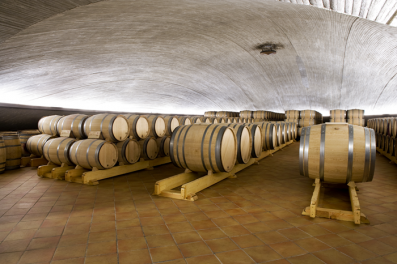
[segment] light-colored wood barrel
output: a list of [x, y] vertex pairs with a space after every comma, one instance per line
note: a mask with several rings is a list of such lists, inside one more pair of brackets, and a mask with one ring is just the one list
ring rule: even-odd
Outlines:
[[[364, 126], [365, 120], [363, 119], [354, 118], [352, 119], [347, 119], [347, 123], [350, 124], [360, 126]], [[386, 131], [385, 127], [384, 128]]]
[[393, 144], [392, 151], [392, 156], [397, 157], [396, 152], [397, 154], [397, 138], [391, 138], [391, 144]]
[[292, 141], [292, 135], [290, 125], [288, 122], [284, 122], [286, 131], [286, 142], [290, 141], [291, 139]]
[[245, 111], [240, 111], [240, 113], [239, 117], [242, 118], [252, 118], [253, 116], [253, 111], [247, 110], [243, 110]]
[[286, 112], [285, 110], [285, 115], [286, 119], [299, 119], [300, 117], [300, 111], [298, 110], [287, 110]]
[[385, 137], [383, 134], [380, 134], [379, 137], [380, 141], [379, 139], [379, 148], [383, 150], [384, 149]]
[[150, 133], [150, 127], [148, 119], [144, 116], [143, 115], [125, 114], [124, 117], [128, 120], [129, 128], [129, 134], [132, 138], [137, 140], [144, 139], [148, 137]]
[[254, 123], [260, 126], [262, 131], [262, 137], [263, 149], [266, 150], [274, 150], [277, 145], [276, 127], [275, 126], [273, 123], [267, 122], [257, 122], [259, 123]]
[[298, 136], [301, 137], [302, 130], [303, 129], [299, 127], [298, 130]]
[[166, 136], [166, 137], [156, 139], [157, 143], [158, 151], [158, 157], [162, 157], [169, 156], [169, 151], [170, 141], [171, 137], [170, 136]]
[[117, 147], [112, 143], [104, 140], [96, 139], [86, 139], [75, 142], [70, 149], [70, 153], [69, 157], [73, 163], [87, 169], [97, 168], [98, 169], [108, 169], [114, 167], [118, 160], [118, 154]]
[[365, 182], [372, 180], [374, 174], [376, 153], [375, 133], [372, 129], [346, 124], [335, 124], [329, 123], [310, 127], [302, 129], [302, 135], [300, 141], [299, 159], [300, 169], [300, 174], [314, 179], [319, 178], [321, 181], [333, 183]]
[[182, 125], [188, 125], [192, 124], [192, 123], [190, 118], [186, 116], [180, 116], [179, 118], [178, 116], [179, 124]]
[[346, 110], [336, 109], [334, 110], [330, 110], [330, 118], [333, 119], [340, 120], [342, 119], [346, 119]]
[[228, 117], [226, 118], [225, 119], [225, 123], [231, 124], [232, 122], [233, 124], [234, 117]]
[[381, 136], [381, 134], [380, 133], [376, 133], [376, 147], [379, 148], [380, 148]]
[[225, 119], [226, 118], [216, 118], [218, 124], [219, 123], [222, 124], [220, 123], [224, 124], [222, 123], [227, 123]]
[[191, 118], [191, 122], [194, 124], [198, 124], [203, 123], [203, 120], [204, 118], [200, 116], [194, 116], [192, 117]]
[[383, 150], [387, 153], [389, 153], [389, 145], [390, 137], [386, 135], [384, 135], [385, 142], [384, 143], [384, 148]]
[[[160, 116], [156, 115], [146, 115], [147, 120], [148, 118], [149, 124], [149, 128], [150, 132], [148, 136], [158, 138], [156, 137], [161, 137], [165, 136], [166, 132], [166, 126], [164, 118]], [[179, 119], [179, 123], [181, 123], [180, 121]]]
[[78, 139], [83, 139], [87, 137], [84, 133], [84, 124], [86, 120], [87, 120], [89, 116], [81, 114], [74, 114], [72, 115], [65, 116], [60, 119], [57, 124], [57, 134], [60, 135], [63, 130], [69, 130], [73, 132], [73, 136]]
[[[141, 157], [145, 159], [146, 160], [152, 160], [158, 157], [158, 148], [157, 144], [156, 139], [155, 137], [149, 137], [147, 138], [138, 142], [141, 148]], [[177, 129], [173, 132], [175, 133], [175, 132]]]
[[314, 125], [317, 123], [315, 119], [300, 119], [299, 122], [299, 126], [302, 127], [306, 127]]
[[46, 116], [41, 118], [38, 123], [38, 128], [41, 133], [50, 135], [59, 136], [57, 129], [57, 125], [62, 116], [57, 115], [54, 115], [50, 116]]
[[317, 112], [314, 110], [302, 110], [300, 113], [300, 118], [303, 119], [316, 119], [320, 116], [318, 116], [318, 112]]
[[393, 142], [391, 137], [388, 134], [386, 137], [386, 142], [387, 146], [385, 146], [385, 150], [387, 154], [388, 153], [391, 154], [393, 150], [393, 143], [395, 142]]
[[170, 158], [175, 166], [188, 169], [197, 172], [205, 172], [209, 171], [216, 172], [230, 172], [233, 168], [236, 162], [237, 152], [237, 140], [234, 130], [224, 125], [211, 124], [213, 125], [199, 125], [179, 126], [171, 138], [170, 145]]
[[3, 139], [6, 149], [6, 159], [5, 170], [11, 170], [20, 168], [21, 162], [22, 152], [21, 145], [17, 132], [12, 132], [14, 133], [5, 133], [2, 135]]
[[391, 134], [395, 139], [397, 136], [397, 120], [396, 118], [392, 118], [391, 121]]
[[31, 155], [27, 149], [26, 145], [29, 138], [35, 135], [39, 135], [41, 131], [37, 130], [20, 130], [22, 131], [18, 131], [18, 133], [21, 145], [22, 157], [27, 157]]
[[60, 165], [63, 163], [67, 165], [74, 165], [69, 156], [70, 154], [69, 152], [71, 147], [77, 140], [73, 138], [61, 137], [58, 138], [50, 139], [44, 144], [43, 149], [43, 154], [45, 159], [55, 164]]
[[280, 124], [281, 141], [281, 142], [279, 143], [284, 144], [287, 142], [287, 131], [286, 127], [285, 122], [276, 122]]
[[252, 139], [252, 146], [251, 155], [253, 158], [257, 158], [261, 156], [263, 146], [262, 131], [261, 127], [259, 125], [252, 123], [248, 123], [250, 124], [245, 124], [249, 127]]
[[276, 139], [277, 145], [275, 146], [281, 146], [282, 142], [282, 136], [281, 125], [278, 123], [274, 121], [271, 121], [271, 123], [273, 123], [275, 127], [276, 133], [276, 137], [277, 141]]
[[141, 153], [141, 149], [139, 144], [137, 140], [128, 138], [125, 141], [119, 142], [116, 145], [118, 152], [118, 161], [120, 165], [123, 164], [123, 165], [132, 164], [138, 162], [140, 158]]
[[0, 135], [0, 174], [4, 173], [5, 169], [6, 161], [6, 148], [2, 135]]
[[252, 147], [252, 138], [251, 134], [250, 129], [246, 124], [235, 124], [231, 123], [233, 124], [220, 124], [228, 127], [232, 129], [233, 129], [234, 132], [236, 136], [237, 144], [237, 157], [236, 155], [237, 160], [236, 161], [241, 164], [245, 164], [249, 161], [251, 157]]
[[330, 121], [332, 123], [346, 123], [347, 122], [346, 119], [335, 118], [331, 118]]
[[258, 111], [254, 111], [252, 115], [253, 118], [256, 119], [266, 119], [268, 118], [267, 111], [259, 110]]
[[110, 114], [99, 114], [90, 117], [85, 121], [84, 126], [84, 132], [87, 137], [89, 137], [90, 132], [96, 132], [100, 131], [104, 139], [113, 142], [123, 141], [127, 138], [130, 133], [130, 129], [128, 121], [126, 117], [122, 115]]
[[165, 129], [166, 133], [164, 134], [167, 136], [171, 136], [173, 132], [180, 124], [180, 123], [177, 117], [175, 116], [163, 116], [165, 123], [166, 128]]
[[350, 109], [348, 110], [347, 111], [347, 119], [363, 119], [364, 117], [364, 110], [360, 109]]
[[297, 123], [293, 122], [288, 122], [290, 125], [291, 134], [292, 138], [291, 138], [292, 140], [296, 139], [298, 135], [297, 136], [298, 130], [297, 132], [298, 128]]
[[216, 117], [216, 113], [218, 112], [215, 111], [208, 111], [204, 113], [204, 117]]
[[223, 117], [223, 118], [232, 117], [236, 114], [235, 113], [227, 111], [219, 111], [216, 113], [216, 117], [220, 118]]
[[46, 142], [50, 139], [54, 138], [54, 136], [45, 134], [40, 134], [42, 135], [38, 135], [30, 137], [27, 142], [26, 145], [27, 150], [33, 155], [39, 157], [43, 156], [43, 148]]

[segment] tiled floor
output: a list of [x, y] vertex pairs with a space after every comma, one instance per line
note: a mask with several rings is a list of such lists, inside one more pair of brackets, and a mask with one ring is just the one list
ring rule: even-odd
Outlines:
[[[193, 203], [151, 196], [155, 181], [182, 172], [171, 164], [156, 168], [152, 171], [144, 171], [103, 181], [97, 186], [87, 186], [37, 177], [33, 168], [26, 168], [0, 175], [0, 263], [145, 263], [160, 262], [172, 264], [253, 263], [338, 263], [397, 263], [397, 166], [390, 164], [384, 157], [377, 155], [376, 174], [372, 183], [359, 184], [359, 197], [363, 211], [371, 221], [370, 225], [356, 226], [352, 223], [318, 218], [312, 219], [300, 215], [302, 211], [308, 205], [313, 191], [312, 180], [299, 175], [298, 158], [298, 145], [296, 143], [239, 173], [237, 179], [228, 179], [199, 194], [199, 200]], [[321, 193], [321, 206], [344, 209], [351, 208], [347, 189], [326, 188]]]

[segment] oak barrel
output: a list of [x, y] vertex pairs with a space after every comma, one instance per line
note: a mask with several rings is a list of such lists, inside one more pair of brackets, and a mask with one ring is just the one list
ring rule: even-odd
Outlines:
[[54, 136], [45, 134], [40, 134], [42, 135], [38, 135], [30, 137], [27, 142], [26, 147], [29, 152], [33, 155], [39, 157], [43, 156], [43, 148], [46, 142], [50, 139], [54, 138]]
[[255, 119], [266, 119], [268, 118], [267, 111], [257, 110], [259, 111], [255, 111], [252, 113], [252, 117]]
[[216, 117], [217, 123], [226, 123], [226, 122], [225, 118], [217, 118]]
[[2, 135], [6, 150], [6, 159], [5, 170], [11, 170], [20, 168], [21, 162], [22, 152], [21, 145], [17, 132], [12, 132], [8, 133], [5, 133]]
[[22, 131], [18, 131], [18, 133], [21, 145], [22, 157], [27, 157], [31, 155], [27, 149], [26, 145], [29, 138], [35, 135], [39, 135], [41, 131], [37, 130], [20, 130]]
[[84, 124], [86, 120], [87, 120], [89, 116], [81, 114], [74, 114], [72, 115], [65, 116], [60, 119], [57, 124], [57, 134], [60, 135], [63, 130], [70, 130], [73, 134], [74, 137], [78, 139], [83, 139], [87, 137], [84, 133]]
[[188, 125], [192, 124], [192, 123], [190, 118], [185, 116], [180, 116], [179, 118], [178, 116], [179, 124], [182, 125]]
[[[347, 119], [347, 123], [350, 124], [360, 126], [364, 126], [365, 121], [364, 119], [354, 118], [352, 119]], [[386, 132], [387, 130], [387, 126], [385, 129], [385, 125], [384, 123], [384, 127], [383, 127]]]
[[376, 152], [375, 133], [372, 129], [346, 124], [335, 124], [330, 123], [303, 128], [300, 143], [299, 158], [300, 170], [300, 174], [314, 179], [318, 178], [322, 181], [326, 182], [335, 183], [363, 182], [372, 181], [375, 167]]
[[299, 126], [302, 127], [306, 127], [311, 126], [316, 124], [316, 120], [314, 119], [300, 119], [299, 122]]
[[203, 122], [203, 117], [198, 116], [195, 116], [191, 117], [191, 122], [194, 124], [199, 124]]
[[351, 118], [358, 119], [363, 119], [364, 117], [364, 110], [360, 109], [351, 109], [347, 110], [347, 119], [353, 119]]
[[166, 131], [165, 135], [167, 136], [171, 136], [176, 127], [177, 127], [181, 124], [176, 116], [163, 116], [165, 123], [165, 131]]
[[234, 132], [236, 136], [237, 144], [237, 154], [236, 158], [238, 163], [243, 164], [247, 163], [250, 159], [251, 158], [252, 146], [252, 138], [251, 134], [250, 129], [246, 124], [220, 124], [231, 128]]
[[386, 136], [385, 137], [385, 147], [384, 151], [387, 153], [391, 153], [390, 145], [391, 139], [390, 141], [391, 137], [388, 135]]
[[141, 153], [140, 145], [136, 139], [127, 138], [125, 141], [119, 142], [116, 145], [118, 153], [118, 160], [119, 164], [121, 164], [126, 165], [135, 163], [139, 161]]
[[331, 118], [330, 121], [332, 123], [346, 123], [346, 119], [335, 118]]
[[129, 114], [125, 114], [124, 117], [128, 120], [129, 128], [129, 134], [132, 138], [137, 140], [144, 139], [148, 137], [150, 132], [150, 127], [148, 119], [145, 116], [141, 115]]
[[90, 169], [94, 168], [101, 169], [108, 169], [114, 167], [118, 160], [118, 154], [117, 147], [113, 143], [98, 139], [86, 139], [75, 142], [71, 147], [69, 152], [69, 156], [72, 162], [76, 165], [78, 165], [86, 169]]
[[146, 160], [152, 160], [158, 157], [158, 148], [157, 144], [156, 139], [155, 137], [149, 137], [147, 138], [139, 141], [139, 144], [141, 148], [141, 157], [145, 159]]
[[285, 118], [288, 119], [299, 119], [300, 117], [300, 111], [298, 110], [289, 110], [285, 111]]
[[[161, 137], [165, 136], [166, 132], [166, 126], [164, 118], [162, 116], [154, 115], [146, 115], [145, 117], [148, 119], [149, 123], [149, 128], [150, 132], [148, 136], [158, 138], [156, 137]], [[180, 119], [179, 122], [180, 124]]]
[[336, 109], [334, 110], [330, 110], [330, 118], [333, 119], [339, 120], [342, 119], [346, 119], [346, 110]]
[[130, 129], [128, 121], [126, 117], [122, 115], [110, 114], [100, 114], [89, 117], [85, 122], [84, 125], [84, 132], [87, 137], [89, 137], [90, 132], [101, 132], [104, 139], [113, 142], [123, 141], [127, 138], [130, 133]]
[[301, 111], [300, 112], [300, 118], [303, 119], [317, 119], [319, 117], [318, 112], [317, 112], [313, 110], [303, 110]]
[[284, 122], [276, 122], [280, 124], [281, 142], [280, 140], [281, 145], [282, 144], [285, 144], [287, 141], [287, 133], [286, 126]]
[[259, 158], [261, 155], [263, 146], [262, 131], [261, 127], [259, 125], [252, 123], [248, 124], [246, 124], [250, 129], [250, 131], [252, 139], [252, 147], [251, 156], [254, 158]]
[[262, 130], [262, 135], [263, 149], [266, 150], [274, 150], [277, 145], [276, 127], [275, 126], [273, 123], [267, 122], [257, 122], [259, 123], [254, 123], [260, 126]]
[[46, 116], [41, 118], [38, 123], [38, 128], [41, 133], [55, 136], [57, 135], [59, 136], [57, 129], [57, 125], [62, 116], [57, 115], [53, 115], [51, 116]]
[[69, 152], [71, 147], [77, 140], [73, 138], [61, 137], [58, 138], [50, 139], [44, 144], [43, 149], [43, 154], [45, 159], [55, 164], [60, 165], [63, 163], [67, 165], [73, 165], [73, 163], [70, 158], [69, 156]]
[[4, 173], [5, 169], [6, 161], [6, 148], [2, 135], [0, 135], [0, 174]]
[[240, 113], [239, 117], [242, 118], [252, 118], [253, 116], [253, 111], [247, 110], [243, 110], [245, 111], [240, 111]]
[[158, 157], [162, 157], [169, 156], [169, 149], [170, 141], [171, 137], [169, 136], [165, 136], [167, 137], [158, 138], [156, 139], [157, 143], [158, 151]]
[[179, 126], [175, 131], [171, 138], [170, 145], [170, 156], [171, 160], [175, 166], [188, 169], [197, 172], [205, 172], [209, 171], [216, 172], [230, 172], [233, 168], [236, 162], [237, 150], [237, 139], [234, 130], [224, 125], [219, 125], [213, 124], [211, 125], [197, 125]]
[[216, 117], [216, 113], [218, 112], [215, 111], [208, 111], [204, 113], [204, 117]]

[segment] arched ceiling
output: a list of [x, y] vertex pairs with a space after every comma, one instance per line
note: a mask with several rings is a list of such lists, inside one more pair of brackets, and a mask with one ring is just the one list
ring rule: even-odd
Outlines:
[[[147, 1], [114, 0], [95, 3], [75, 8], [44, 20], [33, 25], [0, 43], [0, 102], [30, 105], [102, 110], [199, 114], [206, 110], [224, 110], [263, 109], [281, 112], [290, 109], [313, 109], [328, 115], [329, 109], [342, 108], [363, 108], [367, 114], [397, 113], [395, 106], [397, 95], [397, 28], [322, 9], [274, 1], [250, 0], [243, 1], [223, 0], [194, 1], [190, 0], [157, 0]], [[276, 43], [281, 48], [272, 56], [261, 55], [257, 46], [266, 42]]]

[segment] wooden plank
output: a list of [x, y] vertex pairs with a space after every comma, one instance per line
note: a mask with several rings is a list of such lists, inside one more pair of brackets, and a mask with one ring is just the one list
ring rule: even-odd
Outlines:
[[349, 188], [349, 192], [351, 203], [354, 221], [355, 224], [360, 224], [360, 219], [361, 211], [359, 202], [357, 194], [355, 187], [356, 187], [355, 183], [352, 181], [348, 183]]
[[21, 167], [29, 167], [30, 165], [30, 163], [31, 157], [21, 157]]
[[310, 206], [310, 217], [315, 218], [316, 216], [316, 210], [318, 203], [319, 196], [321, 184], [320, 179], [316, 178], [318, 179], [315, 179], [315, 187], [311, 201]]
[[162, 191], [160, 196], [176, 199], [183, 199], [182, 195], [181, 197], [181, 192], [176, 190], [164, 190], [166, 191]]
[[195, 173], [191, 172], [187, 172], [189, 173], [183, 173], [158, 181], [155, 183], [155, 187], [154, 194], [156, 195], [160, 195], [162, 196], [163, 191], [167, 191], [182, 185], [188, 182], [194, 181], [197, 177]]
[[78, 169], [74, 169], [68, 170], [65, 174], [65, 180], [69, 182], [72, 182], [83, 183], [82, 178], [83, 173], [88, 171], [88, 170], [81, 168], [76, 168]]
[[48, 162], [45, 158], [41, 157], [42, 158], [32, 158], [30, 161], [30, 166], [33, 167], [37, 167], [48, 164]]
[[47, 176], [43, 176], [48, 173], [52, 174], [51, 173], [52, 169], [59, 166], [55, 165], [42, 165], [44, 166], [39, 166], [37, 170], [37, 175], [40, 177], [45, 177]]
[[[352, 211], [346, 211], [333, 209], [317, 207], [316, 212], [317, 217], [319, 217], [338, 220], [345, 221], [349, 221], [354, 222], [354, 218], [353, 213]], [[311, 211], [310, 207], [306, 207], [302, 213], [302, 215], [310, 216], [311, 212]], [[360, 222], [363, 223], [369, 223], [369, 222], [365, 215], [361, 213], [360, 216]]]
[[60, 166], [62, 167], [57, 167], [52, 169], [51, 174], [52, 172], [52, 178], [55, 179], [61, 180], [65, 180], [65, 173], [69, 170], [73, 169], [75, 167], [73, 166]]
[[196, 194], [197, 193], [215, 184], [232, 175], [234, 174], [232, 173], [210, 173], [207, 175], [199, 178], [183, 185], [182, 184], [181, 190], [181, 194], [184, 199], [195, 196]]
[[165, 156], [167, 157], [160, 157], [153, 160], [149, 160], [149, 166], [152, 167], [153, 167], [169, 163], [171, 162], [171, 160], [169, 156]]

